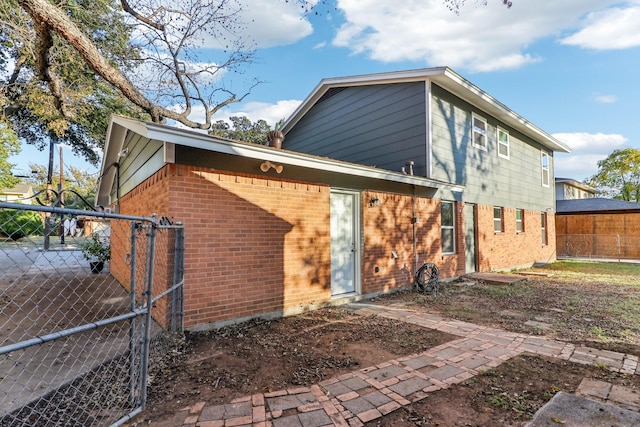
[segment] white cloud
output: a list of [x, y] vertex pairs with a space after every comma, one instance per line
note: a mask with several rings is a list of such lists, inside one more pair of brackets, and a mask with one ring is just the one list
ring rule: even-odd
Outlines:
[[638, 24], [640, 21], [640, 2], [635, 1], [622, 7], [616, 7], [594, 12], [588, 14], [584, 21], [583, 28], [577, 32], [561, 40], [561, 44], [579, 46], [585, 48], [600, 50], [623, 49], [640, 46], [640, 27]]
[[627, 138], [619, 134], [607, 134], [599, 133], [593, 134], [581, 132], [577, 133], [559, 133], [552, 135], [566, 144], [574, 150], [568, 154], [558, 153], [555, 157], [555, 177], [571, 178], [579, 180], [583, 180], [593, 175], [597, 172], [597, 162], [604, 159], [614, 150], [621, 147], [629, 141]]
[[261, 119], [265, 120], [272, 128], [277, 122], [290, 116], [296, 108], [300, 105], [301, 101], [297, 100], [280, 100], [275, 104], [260, 102], [250, 102], [242, 105], [242, 109], [238, 111], [230, 111], [226, 110], [214, 116], [214, 120], [227, 120], [232, 116], [247, 116], [253, 123]]
[[[240, 20], [246, 24], [245, 37], [256, 41], [257, 48], [266, 48], [275, 46], [292, 44], [309, 35], [313, 32], [313, 28], [305, 16], [305, 11], [294, 1], [287, 2], [280, 0], [262, 0], [248, 2], [243, 7]], [[308, 2], [311, 6], [316, 1]]]
[[424, 62], [427, 66], [444, 65], [476, 71], [486, 71], [517, 68], [541, 60], [537, 53], [526, 52], [528, 45], [539, 39], [560, 33], [563, 29], [574, 26], [581, 16], [590, 11], [604, 7], [615, 1], [589, 0], [564, 0], [560, 2], [515, 2], [510, 10], [497, 1], [490, 1], [487, 6], [472, 7], [470, 2], [457, 16], [448, 10], [440, 0], [432, 0], [404, 2], [400, 8], [397, 0], [338, 0], [338, 9], [343, 12], [346, 21], [340, 28], [333, 41], [334, 46], [349, 48], [354, 54], [365, 54], [373, 59], [386, 62], [403, 61], [413, 61]]
[[617, 101], [617, 97], [613, 95], [596, 95], [594, 98], [597, 102], [602, 103], [609, 104], [618, 102]]

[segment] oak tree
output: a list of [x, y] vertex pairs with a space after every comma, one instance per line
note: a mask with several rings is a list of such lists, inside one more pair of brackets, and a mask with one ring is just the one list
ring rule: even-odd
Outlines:
[[606, 197], [640, 203], [640, 149], [630, 148], [614, 150], [606, 159], [598, 161], [598, 172], [587, 180], [588, 184], [596, 188]]

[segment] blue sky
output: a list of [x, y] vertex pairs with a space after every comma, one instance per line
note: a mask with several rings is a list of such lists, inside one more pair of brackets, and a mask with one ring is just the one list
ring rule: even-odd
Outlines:
[[[509, 10], [499, 0], [489, 0], [486, 7], [480, 1], [468, 0], [458, 16], [448, 10], [441, 0], [336, 0], [320, 6], [317, 14], [303, 15], [300, 7], [281, 0], [246, 0], [243, 13], [247, 24], [246, 35], [257, 42], [256, 62], [245, 68], [239, 79], [224, 78], [237, 93], [243, 93], [251, 76], [263, 81], [241, 104], [235, 104], [218, 115], [222, 119], [235, 115], [247, 115], [251, 120], [266, 119], [271, 125], [289, 115], [323, 78], [441, 66], [448, 66], [519, 114], [572, 147], [573, 153], [556, 155], [555, 176], [582, 180], [597, 172], [596, 162], [618, 148], [640, 148], [640, 128], [636, 122], [640, 107], [640, 1], [572, 0], [553, 1], [514, 0]], [[26, 169], [29, 162], [47, 164], [47, 154], [24, 146], [22, 154], [11, 159], [19, 169]], [[65, 162], [78, 167], [95, 170], [65, 149]]]

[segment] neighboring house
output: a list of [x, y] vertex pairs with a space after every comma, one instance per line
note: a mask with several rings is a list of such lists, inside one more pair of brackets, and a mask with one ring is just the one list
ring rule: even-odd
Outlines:
[[600, 198], [588, 198], [572, 200], [557, 200], [556, 225], [557, 250], [558, 256], [567, 257], [630, 259], [640, 260], [640, 203]]
[[[415, 270], [426, 261], [437, 264], [444, 279], [475, 271], [501, 270], [555, 260], [553, 153], [570, 149], [449, 69], [437, 68], [406, 72], [323, 80], [283, 126], [286, 136], [282, 150], [209, 136], [202, 133], [113, 116], [107, 136], [97, 203], [131, 215], [148, 215], [153, 212], [185, 224], [185, 326], [190, 329], [205, 329], [258, 316], [281, 316], [327, 303], [363, 298], [411, 285]], [[129, 278], [117, 278], [126, 286]]]
[[0, 200], [8, 202], [16, 202], [24, 204], [32, 204], [32, 200], [33, 192], [32, 186], [28, 184], [19, 184], [12, 188], [5, 188], [0, 191]]
[[573, 179], [565, 178], [555, 178], [555, 187], [556, 201], [563, 200], [569, 200], [589, 198], [595, 198], [597, 194], [597, 189]]

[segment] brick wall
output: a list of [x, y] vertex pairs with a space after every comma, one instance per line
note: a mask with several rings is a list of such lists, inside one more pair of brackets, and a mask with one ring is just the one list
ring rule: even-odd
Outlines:
[[542, 245], [541, 216], [541, 211], [524, 210], [524, 230], [521, 234], [516, 232], [516, 210], [512, 208], [503, 208], [503, 232], [498, 233], [494, 232], [493, 206], [483, 205], [477, 205], [478, 233], [477, 239], [479, 262], [479, 271], [488, 271], [501, 270], [519, 267], [529, 266], [536, 262], [552, 262], [556, 260], [555, 220], [553, 214], [547, 214], [547, 245]]
[[331, 295], [330, 282], [329, 187], [297, 182], [279, 181], [271, 178], [245, 175], [232, 175], [207, 169], [176, 165], [171, 165], [170, 202], [170, 217], [185, 224], [185, 327], [203, 327], [211, 323], [276, 311], [296, 310], [303, 306], [329, 300]]
[[[441, 278], [450, 278], [464, 273], [464, 252], [463, 215], [456, 212], [456, 255], [442, 255], [440, 221], [440, 200], [418, 197], [414, 200], [413, 196], [370, 191], [364, 191], [362, 200], [363, 212], [363, 294], [385, 291], [398, 287], [411, 285], [416, 268], [414, 255], [417, 251], [417, 268], [426, 262], [433, 262], [439, 267]], [[371, 199], [379, 199], [379, 206], [374, 206], [370, 203]], [[418, 221], [413, 225], [414, 210]], [[456, 209], [463, 204], [456, 204]], [[414, 237], [416, 242], [414, 253]]]
[[[121, 213], [146, 216], [152, 212], [185, 223], [185, 327], [192, 329], [204, 329], [236, 319], [242, 319], [266, 313], [285, 314], [300, 311], [306, 306], [331, 300], [330, 271], [330, 188], [323, 185], [279, 180], [274, 177], [225, 173], [217, 170], [179, 165], [168, 165], [121, 199]], [[442, 255], [440, 232], [440, 201], [436, 199], [364, 190], [362, 197], [362, 294], [386, 291], [411, 284], [417, 261], [417, 268], [425, 262], [434, 262], [440, 269], [442, 279], [465, 274], [464, 203], [455, 203], [456, 223], [456, 254]], [[541, 245], [540, 212], [525, 210], [525, 233], [515, 233], [515, 209], [504, 209], [504, 233], [493, 233], [493, 206], [477, 206], [479, 271], [491, 271], [555, 259], [555, 232], [553, 215], [548, 215], [547, 224], [548, 246]], [[169, 269], [158, 268], [155, 276], [161, 287], [168, 283]], [[369, 204], [372, 198], [378, 199], [380, 204]], [[129, 279], [122, 276], [123, 284]], [[412, 224], [414, 216], [419, 220]]]

